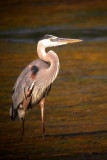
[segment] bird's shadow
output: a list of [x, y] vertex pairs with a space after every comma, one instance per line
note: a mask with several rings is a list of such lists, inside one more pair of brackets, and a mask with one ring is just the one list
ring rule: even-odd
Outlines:
[[[82, 136], [95, 135], [107, 134], [107, 130], [101, 130], [103, 131], [99, 131], [85, 132], [80, 132], [68, 134], [64, 134], [50, 135], [45, 135], [45, 137], [46, 137], [49, 138], [47, 137], [60, 138], [64, 138], [71, 137]], [[41, 137], [43, 136], [38, 136]]]

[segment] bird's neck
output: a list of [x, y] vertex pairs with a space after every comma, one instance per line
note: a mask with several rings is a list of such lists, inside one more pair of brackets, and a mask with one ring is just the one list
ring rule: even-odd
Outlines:
[[46, 57], [45, 59], [46, 56], [46, 53], [45, 48], [43, 44], [39, 42], [37, 46], [37, 51], [38, 55], [41, 60], [46, 61]]
[[45, 48], [42, 44], [38, 44], [37, 48], [37, 52], [40, 59], [44, 61], [49, 63], [50, 65], [50, 67], [45, 71], [46, 75], [46, 76], [50, 77], [50, 83], [52, 83], [56, 78], [58, 74], [60, 65], [59, 63], [59, 59], [57, 55], [54, 51], [51, 50], [47, 53], [46, 54]]

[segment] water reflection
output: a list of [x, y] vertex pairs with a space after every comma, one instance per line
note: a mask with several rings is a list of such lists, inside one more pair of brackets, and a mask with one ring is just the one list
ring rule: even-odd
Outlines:
[[100, 41], [104, 42], [107, 41], [107, 37], [106, 35], [107, 31], [107, 27], [103, 27], [89, 28], [75, 28], [77, 29], [70, 27], [72, 26], [58, 26], [50, 27], [52, 26], [48, 26], [46, 27], [42, 27], [30, 29], [10, 30], [12, 31], [1, 31], [0, 34], [1, 37], [0, 40], [3, 41], [18, 43], [24, 43], [33, 44], [37, 43], [38, 39], [42, 38], [40, 37], [48, 33], [49, 34], [58, 35], [56, 36], [63, 37], [71, 37], [78, 38], [78, 37], [86, 42], [96, 42]]

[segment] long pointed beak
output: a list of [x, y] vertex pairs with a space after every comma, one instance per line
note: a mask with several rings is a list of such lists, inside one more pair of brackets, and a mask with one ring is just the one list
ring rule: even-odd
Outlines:
[[58, 38], [58, 42], [63, 43], [74, 43], [84, 41], [79, 39], [74, 39], [64, 38]]

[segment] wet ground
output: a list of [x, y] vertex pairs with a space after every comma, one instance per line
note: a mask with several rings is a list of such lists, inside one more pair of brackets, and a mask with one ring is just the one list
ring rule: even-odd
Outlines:
[[[107, 38], [106, 36], [107, 32], [107, 25], [97, 25], [100, 20], [97, 19], [96, 25], [89, 25], [87, 28], [85, 23], [82, 27], [79, 23], [76, 28], [69, 23], [62, 25], [51, 25], [31, 27], [21, 27], [11, 28], [14, 23], [11, 24], [9, 29], [1, 29], [0, 34], [0, 153], [0, 159], [37, 159], [39, 160], [44, 159], [60, 160], [64, 159], [69, 160], [107, 160], [107, 42], [106, 44]], [[83, 42], [74, 44], [70, 44], [63, 46], [52, 48], [58, 55], [60, 60], [60, 72], [52, 87], [52, 89], [47, 99], [45, 109], [46, 138], [44, 142], [42, 138], [40, 107], [36, 106], [26, 117], [25, 128], [25, 133], [23, 142], [20, 142], [21, 122], [11, 122], [9, 115], [9, 110], [11, 106], [11, 91], [14, 84], [21, 71], [23, 70], [28, 63], [38, 58], [36, 50], [37, 41], [45, 34], [49, 33], [61, 37], [65, 37], [83, 39]], [[103, 23], [104, 24], [104, 19], [102, 19]], [[96, 15], [98, 15], [98, 11]]]

